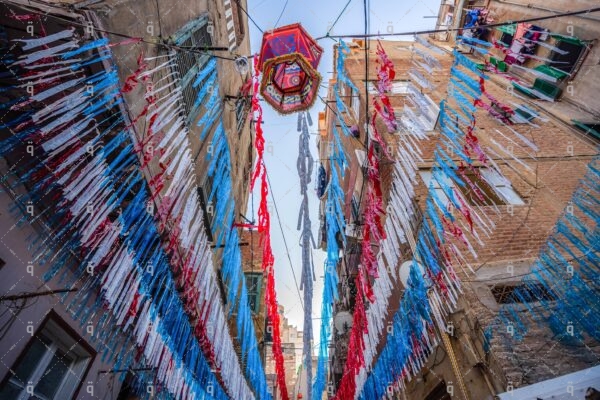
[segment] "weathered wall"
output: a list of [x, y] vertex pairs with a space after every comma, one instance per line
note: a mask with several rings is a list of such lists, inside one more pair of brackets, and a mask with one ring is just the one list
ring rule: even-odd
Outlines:
[[[500, 307], [490, 290], [495, 283], [517, 284], [528, 271], [569, 200], [590, 159], [598, 153], [596, 144], [573, 128], [561, 114], [566, 112], [556, 104], [511, 97], [510, 82], [494, 75], [486, 83], [486, 91], [505, 104], [525, 104], [539, 113], [546, 121], [535, 120], [536, 125], [516, 124], [510, 127], [526, 137], [540, 149], [536, 151], [513, 145], [512, 153], [527, 164], [529, 169], [495, 157], [496, 161], [525, 205], [501, 205], [496, 212], [489, 206], [480, 208], [495, 226], [490, 237], [482, 236], [482, 246], [471, 236], [477, 259], [461, 246], [463, 255], [476, 273], [465, 270], [456, 271], [463, 281], [463, 292], [455, 313], [450, 318], [455, 329], [451, 341], [471, 399], [490, 399], [493, 393], [505, 392], [510, 385], [516, 387], [533, 383], [592, 366], [600, 353], [600, 344], [587, 338], [577, 347], [558, 342], [548, 328], [530, 324], [531, 329], [523, 342], [512, 341], [506, 334], [506, 326], [494, 325], [491, 352], [484, 352], [483, 332], [494, 320]], [[359, 89], [362, 103], [360, 121], [349, 117], [348, 125], [358, 123], [361, 128], [361, 140], [341, 136], [350, 167], [342, 186], [346, 191], [346, 215], [350, 221], [350, 198], [361, 176], [354, 149], [364, 149], [364, 81], [365, 77], [364, 48], [353, 49], [346, 63], [349, 75]], [[455, 394], [462, 398], [448, 356], [442, 346], [430, 356], [429, 364], [418, 377], [409, 382], [403, 395], [405, 399], [423, 399], [442, 381], [453, 388]], [[511, 145], [497, 130], [510, 137], [510, 131], [481, 109], [477, 114], [476, 133], [482, 147], [492, 146], [492, 140], [503, 146]], [[407, 71], [411, 62], [407, 45], [396, 42], [384, 42], [385, 49], [395, 66], [397, 80], [408, 79]], [[573, 84], [587, 87], [577, 98], [593, 108], [598, 100], [585, 97], [593, 92], [598, 76], [589, 77], [593, 72], [595, 55], [591, 53], [585, 63], [591, 70], [581, 70]], [[437, 102], [447, 97], [448, 68], [452, 60], [450, 54], [438, 57], [445, 71], [436, 76], [436, 89], [427, 94]], [[439, 131], [416, 144], [423, 152], [423, 162], [417, 164], [420, 170], [429, 170], [433, 163], [433, 151], [440, 138]], [[325, 134], [321, 138], [320, 157], [327, 158], [327, 143], [331, 138], [331, 125], [336, 117], [331, 110], [326, 109]], [[590, 39], [600, 24], [589, 22], [573, 34], [583, 39]], [[420, 178], [416, 199], [422, 209], [428, 191]], [[370, 51], [369, 80], [376, 79], [374, 47]], [[404, 107], [404, 96], [391, 96], [392, 104], [398, 112]], [[382, 174], [384, 193], [388, 190], [390, 182], [388, 171], [383, 165]], [[401, 295], [401, 287], [390, 299], [390, 308], [395, 310]], [[383, 134], [384, 140], [393, 146], [400, 136]], [[495, 20], [524, 18], [529, 15], [505, 15]], [[380, 132], [386, 132], [384, 125], [379, 125]], [[501, 7], [492, 2], [491, 8]]]
[[[76, 335], [82, 338], [82, 344], [91, 346], [97, 353], [92, 355], [91, 365], [79, 388], [75, 393], [77, 399], [117, 398], [121, 384], [114, 374], [101, 374], [100, 371], [111, 370], [114, 366], [102, 362], [101, 358], [106, 345], [101, 342], [94, 344], [88, 331], [88, 325], [80, 326], [80, 322], [72, 318], [72, 312], [67, 311], [65, 305], [69, 303], [77, 293], [72, 293], [62, 300], [63, 295], [53, 294], [30, 298], [23, 303], [19, 300], [14, 302], [6, 301], [0, 302], [0, 326], [2, 330], [0, 337], [1, 360], [0, 365], [0, 380], [9, 379], [9, 369], [14, 367], [18, 357], [30, 346], [30, 341], [37, 340], [35, 336], [52, 310], [73, 329]], [[45, 284], [41, 277], [52, 264], [41, 265], [35, 263], [29, 247], [34, 237], [39, 239], [40, 231], [36, 231], [29, 223], [21, 221], [17, 210], [14, 214], [9, 211], [13, 206], [13, 200], [4, 189], [0, 193], [0, 257], [5, 263], [0, 269], [0, 293], [4, 296], [9, 296], [63, 289], [67, 288], [64, 282], [59, 282], [58, 277]], [[96, 328], [98, 321], [97, 317], [91, 321], [91, 328]], [[66, 274], [66, 282], [75, 278], [72, 274]], [[28, 274], [28, 266], [31, 262], [33, 272]], [[5, 162], [2, 162], [1, 169], [6, 170]], [[95, 301], [95, 297], [91, 296], [90, 301]], [[99, 334], [92, 330], [91, 334]], [[75, 287], [82, 286], [75, 283]]]
[[[150, 41], [162, 39], [167, 40], [186, 24], [207, 13], [214, 27], [212, 39], [214, 47], [229, 47], [224, 0], [205, 0], [190, 2], [173, 2], [162, 0], [151, 0], [131, 1], [109, 1], [111, 11], [107, 14], [99, 14], [103, 26], [110, 32], [124, 33]], [[229, 143], [232, 161], [232, 180], [234, 191], [232, 195], [236, 200], [236, 215], [245, 212], [248, 195], [248, 180], [253, 160], [251, 124], [247, 121], [243, 130], [238, 135], [236, 128], [235, 101], [223, 99], [222, 105], [223, 111], [222, 116]], [[122, 82], [137, 69], [137, 58], [142, 51], [145, 56], [154, 56], [158, 54], [167, 54], [167, 48], [141, 43], [134, 46], [120, 46], [112, 47]], [[251, 74], [242, 75], [236, 71], [232, 60], [219, 59], [217, 67], [221, 97], [228, 96], [237, 96], [242, 85]], [[200, 185], [206, 175], [206, 159], [210, 154], [212, 135], [208, 135], [204, 140], [200, 140], [200, 129], [196, 127], [197, 120], [190, 125], [192, 153], [196, 160], [198, 181]], [[145, 86], [139, 85], [136, 89], [125, 95], [131, 118], [135, 118], [141, 113], [146, 103], [144, 99]], [[216, 55], [233, 59], [237, 55], [246, 55], [250, 54], [249, 35], [245, 33], [239, 46], [231, 53], [227, 51], [214, 51]], [[144, 137], [146, 126], [143, 117], [135, 126], [139, 139]], [[244, 32], [248, 32], [247, 21], [244, 17], [241, 22], [244, 26]], [[159, 170], [157, 163], [151, 163], [150, 168], [155, 172]], [[111, 35], [111, 41], [117, 42], [123, 38]], [[149, 68], [160, 64], [153, 60]], [[246, 2], [242, 1], [244, 8]]]
[[[582, 67], [573, 79], [569, 82], [570, 89], [564, 92], [561, 102], [571, 103], [600, 119], [600, 100], [597, 95], [600, 88], [600, 75], [599, 71], [600, 55], [600, 48], [598, 40], [600, 36], [600, 13], [593, 13], [534, 22], [537, 25], [548, 28], [552, 32], [567, 36], [573, 36], [583, 40], [592, 40], [590, 51], [585, 59]], [[593, 0], [579, 0], [575, 2], [556, 0], [490, 0], [488, 8], [495, 21], [507, 21], [547, 16], [558, 13], [564, 13], [598, 7], [598, 2]], [[546, 104], [546, 107], [561, 109], [560, 105]]]

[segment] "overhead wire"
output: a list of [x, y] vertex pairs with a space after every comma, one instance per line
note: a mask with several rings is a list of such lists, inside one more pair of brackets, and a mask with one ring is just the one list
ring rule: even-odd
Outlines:
[[[137, 37], [122, 33], [100, 28], [93, 26], [96, 31], [119, 37], [130, 39], [135, 39], [142, 43], [155, 46], [161, 46], [180, 51], [185, 51], [196, 54], [207, 54], [219, 59], [235, 61], [237, 57], [230, 57], [213, 54], [211, 51], [228, 51], [226, 47], [204, 50], [184, 47], [175, 45], [170, 43], [158, 42]], [[444, 29], [436, 29], [388, 33], [331, 35], [327, 33], [323, 36], [317, 37], [316, 40], [328, 38], [334, 39], [339, 38], [377, 38], [438, 33], [452, 32], [461, 30], [464, 28], [448, 28]], [[483, 25], [477, 26], [480, 28], [493, 28], [520, 23], [533, 22], [592, 13], [600, 11], [600, 6], [588, 9], [576, 11], [555, 14], [542, 17], [536, 17]], [[88, 28], [90, 24], [83, 24], [71, 19], [53, 14], [51, 17], [64, 21], [79, 27]], [[240, 0], [235, 0], [238, 6], [261, 33], [265, 32], [250, 15], [245, 8], [241, 5]], [[48, 13], [34, 9], [22, 4], [16, 4], [10, 3], [30, 12], [45, 17], [49, 17]], [[57, 4], [53, 6], [71, 9], [72, 7]], [[0, 3], [7, 3], [7, 0], [0, 0]], [[349, 1], [344, 8], [348, 7]]]
[[[333, 23], [329, 28], [325, 36], [326, 37], [330, 37], [330, 33], [333, 29], [348, 7], [352, 0], [348, 0], [346, 4]], [[331, 38], [334, 40], [336, 39]]]
[[[218, 55], [211, 52], [212, 51], [224, 51], [229, 49], [221, 48], [217, 48], [215, 49], [206, 47], [203, 51], [201, 47], [196, 48], [184, 47], [162, 41], [154, 41], [130, 35], [101, 28], [94, 26], [93, 28], [95, 31], [127, 39], [133, 39], [141, 43], [147, 44], [152, 46], [163, 47], [179, 51], [185, 51], [191, 53], [203, 55], [210, 55], [216, 58], [226, 60], [235, 61], [237, 57], [230, 57]], [[31, 13], [47, 18], [49, 17], [66, 22], [72, 25], [87, 29], [89, 28], [89, 24], [85, 24], [72, 19], [54, 14], [50, 15], [49, 14], [21, 4], [15, 6], [17, 6]], [[0, 0], [0, 3], [6, 3], [6, 0]]]
[[304, 312], [304, 306], [298, 283], [292, 261], [287, 243], [286, 237], [284, 233], [280, 217], [278, 210], [277, 204], [272, 188], [269, 176], [266, 167], [265, 172], [269, 189], [274, 206], [278, 223], [281, 233], [287, 257], [289, 262], [297, 293], [300, 300], [300, 304]]
[[[369, 33], [361, 34], [327, 35], [321, 36], [314, 40], [319, 40], [327, 38], [375, 38], [390, 37], [414, 35], [429, 34], [451, 32], [461, 31], [464, 28], [460, 27], [458, 28], [432, 29], [428, 30], [386, 33], [368, 34]], [[555, 14], [542, 17], [535, 17], [489, 24], [476, 26], [481, 29], [492, 28], [515, 24], [522, 23], [534, 22], [552, 19], [569, 16], [574, 16], [583, 14], [587, 14], [600, 11], [600, 7], [596, 7], [588, 9]]]
[[235, 0], [238, 6], [244, 13], [248, 18], [261, 33], [264, 33], [264, 31], [257, 23], [249, 14], [245, 8], [241, 5], [241, 0]]
[[284, 12], [285, 11], [288, 4], [289, 0], [286, 0], [284, 4], [283, 8], [279, 16], [274, 25], [276, 28], [280, 21], [282, 16], [283, 16]]

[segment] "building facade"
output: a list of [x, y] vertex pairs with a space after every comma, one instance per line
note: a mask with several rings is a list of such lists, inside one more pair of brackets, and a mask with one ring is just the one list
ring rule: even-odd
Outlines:
[[[566, 3], [541, 3], [442, 1], [437, 29], [463, 27], [472, 19], [480, 22], [459, 32], [449, 31], [411, 42], [384, 41], [380, 44], [393, 64], [396, 76], [386, 93], [395, 111], [397, 129], [390, 129], [380, 118], [375, 122], [389, 153], [405, 147], [416, 154], [414, 192], [400, 207], [416, 210], [398, 250], [398, 263], [386, 266], [391, 281], [385, 313], [368, 321], [379, 325], [374, 343], [367, 343], [366, 371], [357, 381], [357, 397], [371, 386], [383, 385], [389, 399], [450, 399], [537, 398], [554, 395], [565, 398], [569, 389], [579, 399], [599, 388], [584, 376], [597, 376], [594, 368], [600, 349], [598, 338], [582, 332], [574, 343], [547, 326], [533, 324], [535, 307], [554, 307], [562, 301], [556, 291], [548, 291], [534, 281], [522, 282], [525, 276], [537, 276], [535, 264], [590, 166], [598, 155], [598, 103], [592, 94], [599, 75], [593, 71], [597, 62], [598, 17], [593, 14], [546, 20], [526, 27], [523, 43], [537, 45], [521, 53], [508, 42], [522, 27], [509, 25], [485, 29], [477, 26], [568, 11]], [[448, 207], [448, 190], [456, 192], [493, 227], [487, 235], [469, 238], [473, 248], [460, 254], [465, 258], [450, 270], [460, 278], [461, 293], [447, 318], [445, 331], [424, 363], [407, 374], [398, 372], [396, 380], [384, 383], [371, 375], [394, 334], [394, 316], [401, 306], [407, 287], [401, 278], [415, 256], [415, 239], [432, 189], [441, 203]], [[329, 396], [335, 395], [345, 375], [356, 295], [355, 278], [359, 268], [366, 198], [364, 182], [369, 178], [365, 139], [369, 135], [366, 125], [372, 115], [381, 57], [376, 53], [378, 42], [352, 41], [343, 67], [354, 88], [342, 81], [338, 94], [344, 103], [336, 102], [335, 83], [341, 81], [336, 74], [330, 82], [327, 108], [319, 115], [320, 155], [328, 182], [332, 175], [329, 159], [336, 130], [341, 133], [345, 124], [350, 134], [339, 135], [346, 159], [346, 171], [340, 183], [344, 194], [345, 242], [337, 269], [339, 300], [334, 304], [332, 342], [330, 346]], [[482, 162], [475, 162], [471, 185], [446, 187], [433, 178], [445, 122], [440, 120], [440, 101], [458, 108], [451, 100], [462, 81], [452, 77], [460, 54], [486, 72], [483, 94], [491, 106], [473, 111], [476, 142], [495, 161], [501, 180]], [[410, 157], [395, 159], [379, 151], [383, 209], [397, 216], [399, 203], [390, 203], [398, 184], [394, 179], [394, 164], [406, 166]], [[510, 334], [512, 326], [497, 318], [506, 305], [533, 327], [518, 339]], [[321, 246], [326, 249], [328, 204], [324, 196], [321, 209]], [[442, 146], [446, 158], [462, 166], [461, 152]], [[562, 387], [560, 377], [568, 375], [582, 384]], [[547, 33], [528, 42], [528, 30]], [[416, 128], [422, 133], [418, 139], [409, 136]], [[460, 88], [465, 102], [469, 88]], [[522, 137], [533, 145], [524, 146]], [[582, 1], [581, 8], [593, 5]], [[585, 221], [595, 227], [598, 221]]]
[[5, 240], [0, 255], [3, 363], [0, 369], [0, 398], [92, 399], [183, 398], [190, 396], [269, 398], [258, 345], [264, 330], [264, 307], [256, 290], [261, 281], [247, 272], [241, 252], [244, 237], [235, 226], [245, 209], [249, 193], [249, 176], [254, 160], [250, 102], [249, 42], [247, 21], [241, 9], [247, 2], [216, 0], [178, 5], [166, 2], [45, 2], [28, 4], [18, 1], [1, 3], [2, 94], [1, 138], [2, 146], [2, 227]]
[[[290, 324], [285, 314], [285, 310], [283, 305], [279, 305], [280, 319], [280, 329], [284, 360], [284, 364], [286, 375], [286, 384], [288, 392], [292, 399], [296, 399], [299, 392], [297, 386], [298, 374], [299, 368], [302, 362], [302, 354], [303, 332], [299, 330], [295, 325]], [[275, 376], [275, 361], [273, 355], [271, 346], [267, 344], [266, 351], [265, 368], [268, 375]], [[274, 398], [278, 398], [278, 391], [274, 389]], [[265, 337], [269, 338], [269, 332]]]

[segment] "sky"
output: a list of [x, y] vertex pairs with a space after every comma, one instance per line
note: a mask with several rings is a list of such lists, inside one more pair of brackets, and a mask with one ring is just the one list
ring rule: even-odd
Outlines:
[[[272, 245], [275, 258], [275, 274], [278, 303], [283, 304], [288, 321], [302, 330], [303, 320], [302, 293], [298, 294], [294, 278], [294, 273], [299, 287], [301, 275], [301, 249], [299, 245], [299, 232], [296, 228], [301, 199], [299, 181], [296, 166], [299, 134], [296, 130], [297, 115], [281, 116], [265, 102], [261, 102], [264, 114], [265, 162], [271, 183], [275, 205], [279, 213], [283, 235], [273, 205], [273, 199], [269, 197], [272, 212], [271, 219], [271, 231]], [[342, 0], [248, 0], [248, 13], [260, 30], [249, 20], [252, 53], [257, 53], [260, 49], [263, 31], [298, 22], [315, 38], [325, 35], [349, 1]], [[434, 28], [436, 19], [423, 17], [437, 16], [440, 0], [369, 0], [370, 33], [404, 32]], [[364, 0], [351, 0], [329, 35], [364, 34]], [[318, 347], [325, 253], [317, 249], [313, 251], [316, 278], [313, 297], [313, 350]], [[324, 87], [333, 74], [333, 50], [334, 40], [327, 38], [318, 42], [325, 49], [319, 68]], [[316, 177], [317, 165], [315, 165], [309, 191], [309, 197], [313, 235], [317, 241], [319, 201], [316, 194]], [[318, 113], [326, 106], [318, 99], [310, 112], [314, 124], [311, 129], [311, 151], [314, 159], [318, 162], [316, 145]], [[258, 209], [259, 195], [254, 192], [254, 213]], [[321, 96], [326, 97], [327, 88], [321, 88]], [[249, 203], [247, 215], [252, 215], [252, 207]], [[283, 234], [288, 245], [286, 250]]]

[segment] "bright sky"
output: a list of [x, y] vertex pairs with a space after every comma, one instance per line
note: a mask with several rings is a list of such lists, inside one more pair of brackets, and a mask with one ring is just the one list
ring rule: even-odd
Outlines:
[[[301, 199], [296, 164], [298, 153], [298, 134], [296, 130], [297, 115], [281, 116], [263, 101], [265, 139], [266, 143], [265, 159], [292, 264], [290, 265], [276, 213], [271, 214], [271, 233], [275, 262], [276, 289], [279, 303], [284, 305], [286, 316], [292, 324], [302, 330], [303, 320], [302, 300], [296, 288], [291, 268], [293, 268], [299, 285], [301, 276], [301, 250], [299, 244], [299, 233], [296, 228]], [[289, 0], [279, 22], [277, 20], [283, 9], [286, 0], [248, 0], [248, 13], [263, 31], [299, 21], [312, 37], [324, 36], [346, 4], [348, 0]], [[370, 33], [401, 32], [430, 29], [435, 26], [436, 18], [424, 18], [424, 16], [437, 16], [440, 0], [369, 0]], [[364, 33], [364, 9], [362, 0], [351, 0], [346, 10], [330, 33], [331, 35], [356, 34]], [[323, 267], [325, 253], [317, 249], [314, 253], [316, 279], [313, 300], [313, 329], [314, 345], [318, 344], [323, 283]], [[327, 38], [318, 42], [325, 50], [319, 69], [325, 85], [333, 74], [333, 39]], [[319, 206], [315, 184], [316, 178], [313, 174], [310, 190], [310, 204], [313, 233], [316, 241], [319, 224], [318, 213]], [[262, 34], [249, 20], [252, 52], [257, 53], [260, 49]], [[317, 133], [317, 113], [324, 110], [324, 104], [318, 99], [310, 112], [314, 124], [310, 133]], [[317, 161], [316, 135], [311, 142], [313, 158]], [[255, 212], [258, 206], [259, 197], [257, 191], [254, 196]], [[325, 97], [326, 89], [322, 88], [321, 95]], [[248, 212], [251, 216], [251, 205]]]

